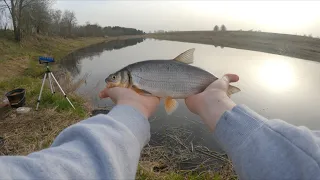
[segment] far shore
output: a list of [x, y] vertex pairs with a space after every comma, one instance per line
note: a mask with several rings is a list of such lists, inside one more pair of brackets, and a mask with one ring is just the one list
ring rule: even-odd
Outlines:
[[185, 42], [207, 44], [224, 47], [228, 47], [232, 48], [256, 51], [269, 53], [292, 57], [302, 59], [320, 62], [320, 39], [306, 36], [302, 36], [285, 34], [269, 33], [265, 32], [243, 31], [182, 31], [178, 32], [158, 33], [152, 34], [148, 34], [144, 37], [163, 40], [167, 40]]

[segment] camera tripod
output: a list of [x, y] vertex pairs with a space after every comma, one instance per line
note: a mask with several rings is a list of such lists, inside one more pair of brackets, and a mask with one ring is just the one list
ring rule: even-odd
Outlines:
[[43, 89], [46, 79], [48, 76], [51, 92], [53, 94], [55, 93], [55, 89], [52, 81], [52, 78], [57, 85], [64, 96], [73, 108], [74, 109], [75, 109], [74, 105], [73, 105], [60, 85], [51, 71], [49, 67], [48, 62], [44, 62], [46, 63], [46, 71], [42, 82], [42, 86], [41, 87], [39, 96], [37, 102], [36, 110], [38, 110], [39, 104], [40, 102]]

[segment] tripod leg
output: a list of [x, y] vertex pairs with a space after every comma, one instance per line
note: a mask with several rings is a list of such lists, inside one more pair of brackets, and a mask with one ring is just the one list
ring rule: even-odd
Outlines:
[[55, 90], [52, 82], [51, 75], [50, 73], [48, 74], [50, 86], [51, 92], [53, 95], [55, 92]]
[[45, 73], [42, 83], [42, 86], [41, 87], [39, 96], [37, 102], [36, 110], [38, 110], [39, 104], [40, 102], [43, 89], [47, 75], [47, 73]]
[[50, 76], [51, 75], [53, 79], [56, 83], [63, 94], [66, 99], [67, 99], [71, 106], [75, 109], [74, 105], [73, 105], [63, 90], [58, 82], [54, 76], [52, 72], [50, 72]]

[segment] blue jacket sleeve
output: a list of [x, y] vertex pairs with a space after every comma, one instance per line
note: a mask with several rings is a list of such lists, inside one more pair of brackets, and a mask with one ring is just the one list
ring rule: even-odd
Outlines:
[[269, 120], [259, 115], [243, 105], [238, 105], [231, 110], [225, 112], [218, 122], [214, 134], [214, 136], [231, 159], [235, 169], [240, 179], [251, 180], [257, 180], [270, 179], [275, 180], [279, 179], [284, 180], [312, 180], [320, 179], [320, 140], [318, 131], [312, 131], [305, 127], [297, 127], [289, 124], [281, 120]]
[[149, 141], [150, 135], [150, 125], [146, 118], [136, 110], [131, 107], [123, 105], [118, 105], [111, 110], [108, 115], [99, 115], [80, 122], [67, 128], [60, 133], [53, 143], [50, 148], [42, 150], [38, 152], [32, 153], [27, 156], [6, 156], [0, 157], [0, 179], [85, 179], [135, 179], [136, 172], [141, 150], [145, 144]]

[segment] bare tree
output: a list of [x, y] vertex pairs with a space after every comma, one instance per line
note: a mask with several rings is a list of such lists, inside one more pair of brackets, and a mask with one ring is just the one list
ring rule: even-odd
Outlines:
[[7, 16], [6, 9], [2, 8], [1, 10], [0, 8], [0, 29], [2, 29], [6, 30], [8, 25], [8, 21]]
[[14, 32], [15, 40], [20, 41], [21, 39], [21, 27], [23, 10], [31, 5], [37, 1], [35, 0], [0, 0], [1, 4], [1, 7], [5, 6], [8, 9], [11, 16], [13, 28]]
[[33, 29], [34, 27], [38, 33], [39, 33], [41, 29], [43, 29], [49, 25], [50, 21], [49, 8], [51, 0], [0, 0], [0, 8], [1, 8], [5, 7], [9, 12], [11, 17], [15, 40], [19, 41], [21, 40], [22, 32], [27, 33]]
[[76, 25], [77, 18], [76, 20], [75, 14], [74, 12], [67, 10], [66, 10], [63, 15], [61, 22], [62, 26], [64, 29], [64, 35], [66, 35], [71, 36], [72, 32], [72, 28]]
[[[67, 10], [63, 13], [59, 10], [51, 9], [51, 2], [55, 0], [0, 0], [0, 28], [4, 28], [6, 29], [9, 24], [13, 28], [14, 36], [17, 41], [21, 40], [22, 36], [29, 35], [35, 33], [39, 33], [47, 35], [58, 35], [66, 37], [72, 37], [70, 36], [81, 37], [97, 37], [112, 36], [129, 35], [144, 34], [143, 31], [132, 28], [122, 27], [116, 26], [112, 27], [108, 26], [106, 27], [102, 27], [96, 23], [93, 24], [88, 21], [85, 25], [77, 25], [77, 20], [74, 12]], [[7, 15], [7, 18], [5, 18], [5, 11]], [[166, 31], [158, 31], [163, 33]]]
[[61, 24], [62, 16], [62, 11], [60, 10], [51, 10], [50, 17], [51, 15], [51, 28], [50, 30], [52, 34], [56, 35], [60, 35], [61, 31], [61, 26], [60, 28]]
[[215, 25], [213, 30], [215, 31], [219, 31], [219, 26]]
[[21, 40], [20, 29], [20, 21], [22, 14], [22, 10], [24, 6], [24, 3], [22, 3], [26, 0], [2, 0], [4, 4], [9, 11], [10, 12], [13, 25], [15, 38], [18, 42], [19, 41]]
[[50, 4], [45, 1], [41, 0], [37, 0], [38, 2], [33, 4], [33, 5], [28, 8], [30, 19], [31, 17], [32, 23], [32, 27], [35, 28], [36, 32], [36, 33], [40, 33], [40, 31], [44, 32], [48, 32], [49, 28], [49, 26], [51, 23], [51, 17], [49, 11], [49, 6]]
[[222, 25], [221, 27], [221, 31], [226, 31], [227, 30], [225, 26], [226, 25]]

